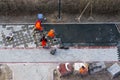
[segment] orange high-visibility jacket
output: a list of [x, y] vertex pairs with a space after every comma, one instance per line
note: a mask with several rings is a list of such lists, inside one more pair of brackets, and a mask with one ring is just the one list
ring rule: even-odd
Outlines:
[[55, 32], [52, 28], [48, 33], [47, 36], [53, 38], [54, 38], [55, 34]]
[[45, 39], [44, 36], [41, 40], [41, 46], [44, 47], [47, 45], [47, 39]]
[[88, 69], [86, 68], [82, 69], [84, 68], [80, 68], [79, 73], [80, 71], [80, 74], [84, 75], [88, 73]]
[[44, 47], [45, 47], [47, 43], [44, 39], [41, 43], [41, 46]]
[[37, 20], [35, 24], [35, 29], [42, 31], [43, 29], [42, 24], [41, 26], [41, 21], [39, 20]]

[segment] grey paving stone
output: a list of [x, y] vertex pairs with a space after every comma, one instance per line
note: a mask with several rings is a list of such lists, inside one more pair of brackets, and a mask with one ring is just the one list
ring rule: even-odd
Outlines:
[[2, 28], [6, 28], [6, 25], [2, 25]]
[[[36, 46], [39, 46], [40, 44], [40, 40], [44, 33], [46, 36], [47, 32], [46, 31], [42, 32], [38, 31], [34, 31], [36, 32], [35, 37], [33, 37], [32, 32], [33, 26], [24, 25], [13, 27], [10, 26], [7, 26], [7, 29], [12, 31], [8, 31], [10, 32], [13, 32], [14, 36], [14, 40], [9, 42], [5, 40], [5, 37], [4, 32], [2, 36], [3, 39], [1, 39], [5, 41], [1, 41], [3, 42], [4, 45], [5, 43], [5, 46], [13, 45], [13, 47], [21, 45], [26, 45], [26, 43], [29, 44], [32, 42], [36, 42], [37, 43]], [[57, 42], [54, 42], [52, 39], [51, 42], [52, 44], [55, 43]], [[15, 28], [18, 27], [18, 29]], [[5, 26], [6, 28], [6, 25]]]

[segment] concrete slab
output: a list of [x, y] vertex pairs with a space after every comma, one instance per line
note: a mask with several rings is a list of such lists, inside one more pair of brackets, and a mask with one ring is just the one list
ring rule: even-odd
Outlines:
[[57, 49], [57, 51], [55, 55], [51, 55], [50, 52], [50, 50], [48, 49], [44, 49], [40, 48], [42, 49], [0, 49], [0, 62], [61, 62], [70, 61], [68, 62], [73, 61], [118, 61], [117, 48], [101, 49], [73, 49], [65, 50]]
[[55, 69], [58, 64], [43, 63], [18, 63], [14, 64], [8, 64], [8, 66], [9, 66], [13, 73], [13, 80], [53, 80], [53, 74], [52, 76], [53, 72], [54, 68]]

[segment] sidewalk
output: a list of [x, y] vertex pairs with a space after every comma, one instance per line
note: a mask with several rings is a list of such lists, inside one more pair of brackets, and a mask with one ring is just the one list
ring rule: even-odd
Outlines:
[[56, 67], [58, 64], [43, 63], [38, 63], [40, 64], [36, 63], [21, 63], [23, 64], [19, 63], [11, 64], [8, 63], [7, 65], [9, 66], [13, 73], [13, 80], [53, 80], [54, 75], [53, 77], [53, 71]]
[[51, 55], [50, 52], [50, 50], [48, 49], [0, 49], [0, 62], [33, 62], [31, 63], [38, 62], [63, 62], [70, 61], [68, 62], [73, 61], [118, 61], [117, 49], [116, 47], [114, 48], [98, 49], [73, 49], [65, 50], [57, 49], [57, 51], [55, 55]]

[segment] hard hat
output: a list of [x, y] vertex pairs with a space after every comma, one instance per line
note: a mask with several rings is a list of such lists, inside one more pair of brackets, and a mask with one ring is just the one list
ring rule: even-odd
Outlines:
[[41, 19], [39, 20], [43, 19], [43, 14], [40, 13], [37, 15], [38, 19]]
[[54, 32], [54, 29], [50, 29], [51, 32]]

